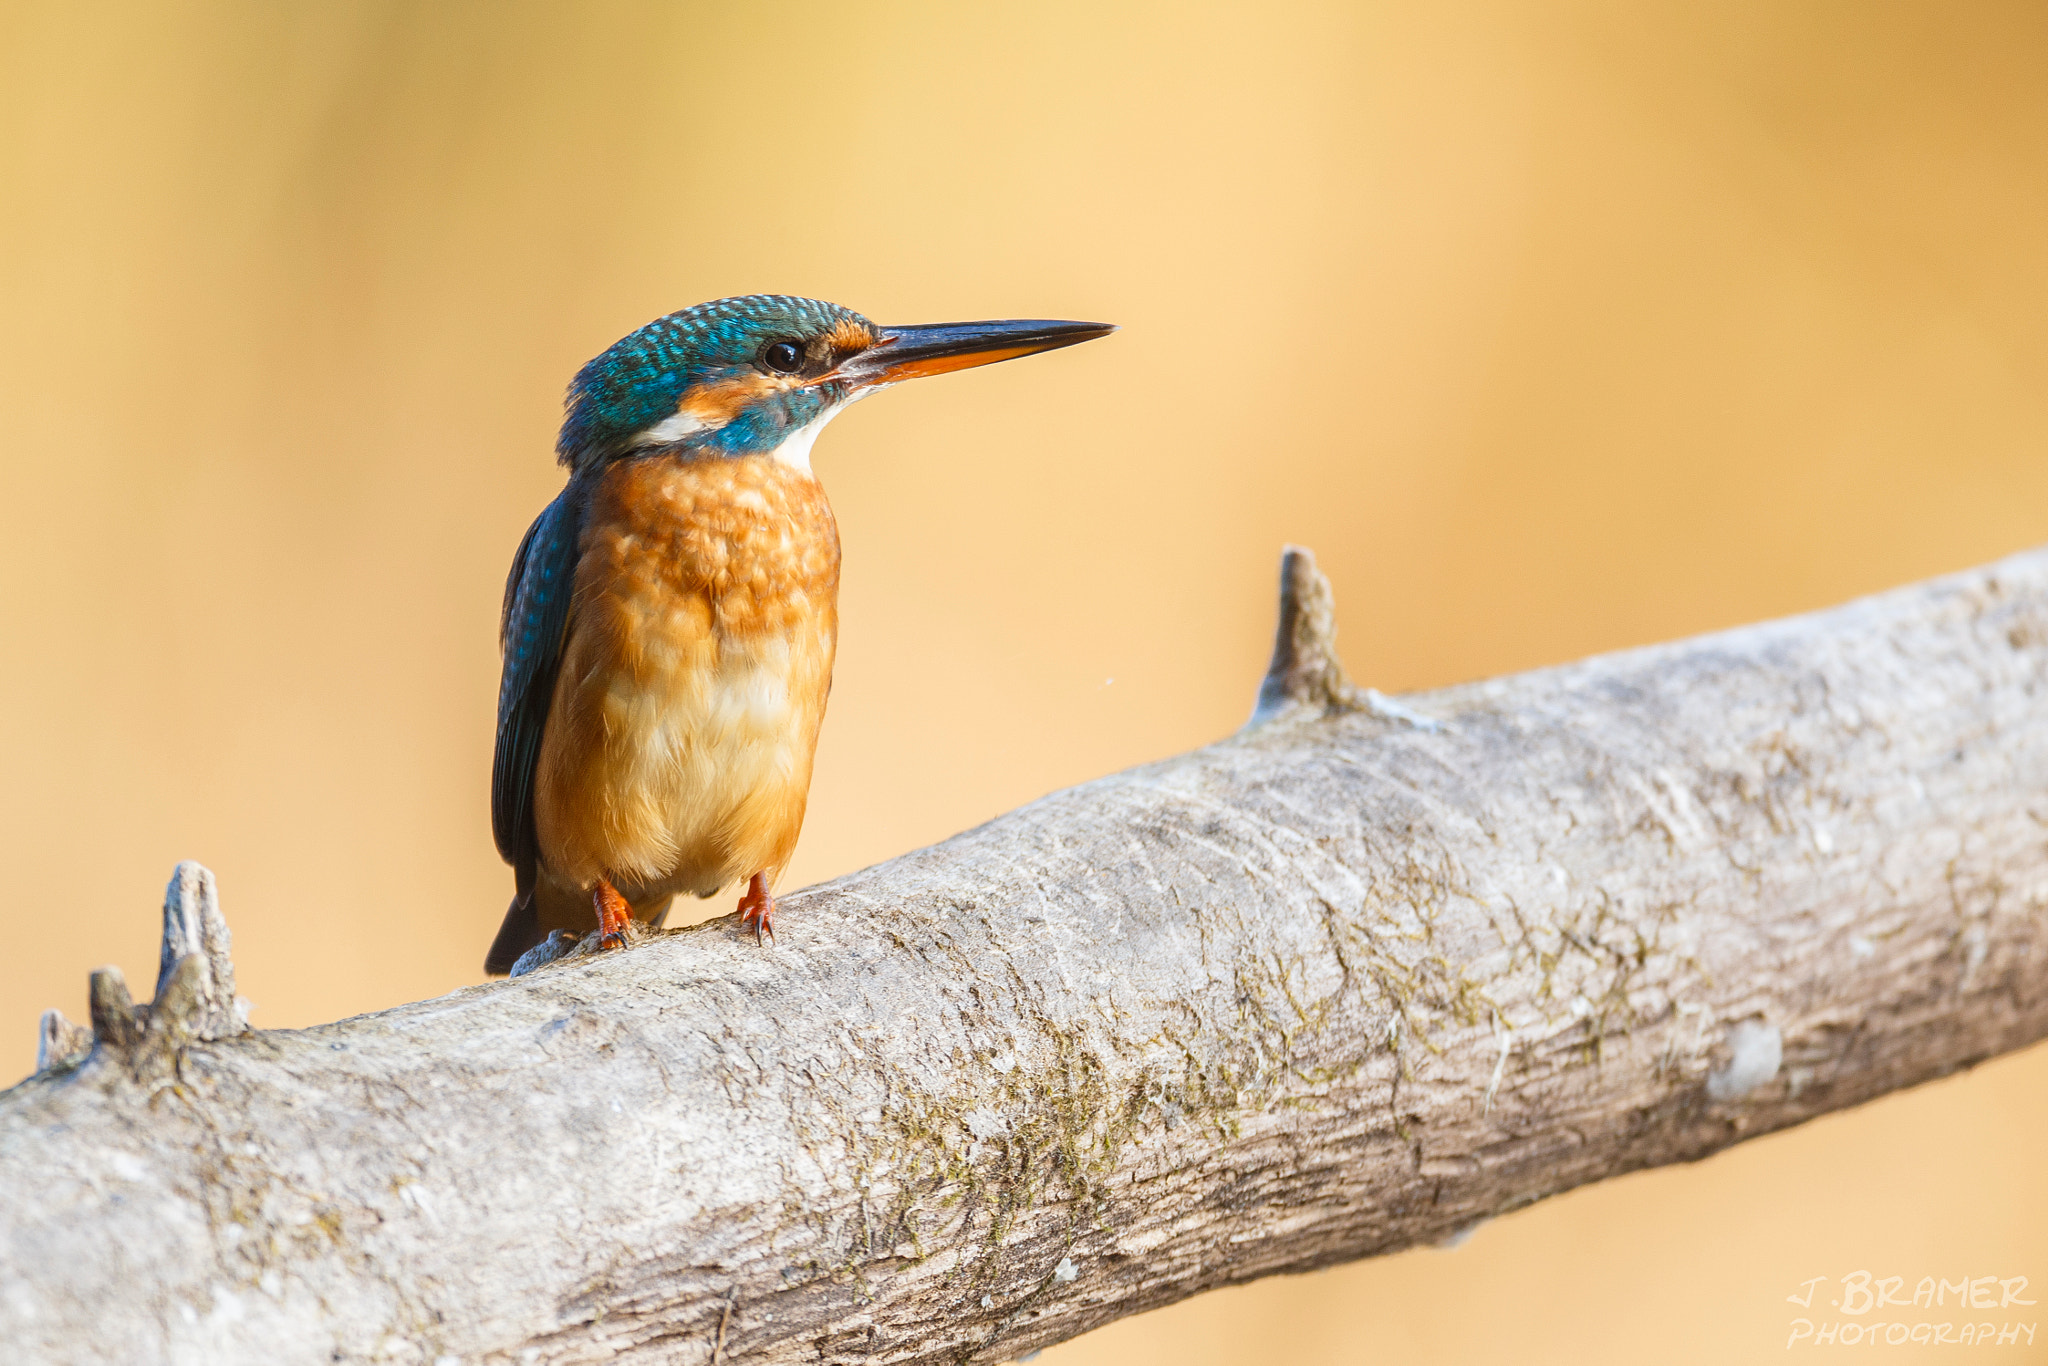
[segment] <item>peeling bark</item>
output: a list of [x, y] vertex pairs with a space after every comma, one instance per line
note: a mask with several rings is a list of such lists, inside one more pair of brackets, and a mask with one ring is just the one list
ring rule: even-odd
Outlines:
[[1275, 661], [1252, 726], [1220, 744], [1054, 795], [945, 842], [786, 899], [781, 943], [758, 949], [728, 918], [603, 954], [561, 941], [514, 979], [307, 1031], [249, 1031], [235, 1002], [227, 935], [205, 871], [184, 864], [172, 887], [156, 1001], [135, 1008], [117, 971], [93, 974], [91, 1043], [53, 1011], [43, 1021], [38, 1074], [0, 1096], [0, 1338], [19, 1361], [922, 1362], [997, 1360], [1207, 1288], [1447, 1239], [1484, 1219], [1580, 1184], [1715, 1149], [1965, 1067], [2048, 1032], [2048, 552], [1813, 615], [1395, 701], [1350, 686], [1335, 658], [1327, 587], [1304, 552], [1289, 552]]

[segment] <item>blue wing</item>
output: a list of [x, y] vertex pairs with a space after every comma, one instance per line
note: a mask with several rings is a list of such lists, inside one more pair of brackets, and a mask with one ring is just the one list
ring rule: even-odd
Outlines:
[[519, 546], [507, 581], [501, 627], [503, 659], [492, 789], [492, 813], [495, 842], [502, 857], [514, 866], [521, 900], [532, 886], [537, 856], [534, 822], [533, 795], [541, 742], [566, 639], [583, 512], [582, 490], [573, 480], [533, 523]]

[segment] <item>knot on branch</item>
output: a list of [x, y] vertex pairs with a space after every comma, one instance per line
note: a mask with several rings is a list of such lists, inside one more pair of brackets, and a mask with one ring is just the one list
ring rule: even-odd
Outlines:
[[527, 951], [516, 960], [507, 977], [517, 977], [569, 956], [582, 946], [582, 938], [562, 929], [551, 930], [547, 938]]
[[1248, 726], [1259, 726], [1283, 717], [1311, 719], [1361, 710], [1426, 731], [1440, 731], [1443, 723], [1416, 712], [1376, 690], [1356, 687], [1349, 679], [1336, 651], [1336, 624], [1333, 589], [1308, 548], [1290, 545], [1284, 549], [1281, 563], [1279, 616], [1273, 653]]
[[[602, 936], [598, 930], [592, 930], [580, 936], [562, 929], [554, 929], [548, 937], [515, 960], [508, 974], [508, 978], [515, 978], [562, 960], [594, 957], [603, 953]], [[628, 946], [644, 943], [659, 936], [663, 932], [657, 927], [651, 927], [637, 920], [628, 920], [622, 932]]]
[[78, 1066], [96, 1049], [105, 1049], [135, 1065], [171, 1060], [191, 1042], [231, 1037], [248, 1031], [246, 1004], [236, 997], [229, 931], [220, 909], [214, 875], [200, 864], [188, 860], [178, 865], [165, 896], [159, 973], [153, 1002], [143, 1006], [133, 1002], [122, 970], [110, 965], [91, 972], [89, 983], [90, 1030], [72, 1023], [56, 1010], [45, 1011], [39, 1026], [37, 1072]]

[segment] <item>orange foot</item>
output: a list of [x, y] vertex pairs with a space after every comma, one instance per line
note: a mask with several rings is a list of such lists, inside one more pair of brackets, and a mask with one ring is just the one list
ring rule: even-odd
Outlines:
[[766, 872], [757, 872], [750, 880], [747, 890], [739, 902], [743, 930], [753, 928], [758, 943], [762, 942], [764, 934], [769, 939], [775, 938], [772, 926], [775, 903], [769, 888]]
[[631, 906], [607, 880], [600, 878], [593, 892], [593, 897], [600, 933], [600, 949], [624, 948], [626, 943], [624, 929], [631, 916]]

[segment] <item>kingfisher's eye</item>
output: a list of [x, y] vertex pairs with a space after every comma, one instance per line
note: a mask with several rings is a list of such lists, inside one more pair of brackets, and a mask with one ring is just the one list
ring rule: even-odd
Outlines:
[[768, 368], [778, 373], [787, 374], [796, 371], [803, 362], [803, 349], [792, 341], [783, 340], [769, 345], [763, 353], [763, 359]]

